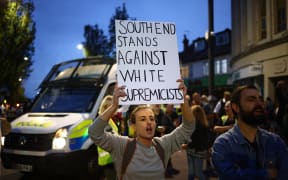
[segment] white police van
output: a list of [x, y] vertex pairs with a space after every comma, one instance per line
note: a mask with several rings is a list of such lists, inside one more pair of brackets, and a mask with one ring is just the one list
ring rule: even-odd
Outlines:
[[108, 94], [112, 94], [116, 80], [116, 66], [115, 59], [109, 59], [101, 57], [92, 57], [90, 58], [78, 59], [64, 62], [54, 65], [39, 87], [40, 91], [33, 103], [29, 112], [17, 118], [11, 122], [12, 128], [11, 133], [5, 137], [4, 146], [1, 153], [2, 163], [5, 168], [12, 169], [19, 169], [21, 172], [32, 173], [66, 174], [79, 173], [97, 174], [99, 170], [97, 160], [98, 158], [97, 149], [88, 135], [88, 128], [96, 117], [101, 100]]

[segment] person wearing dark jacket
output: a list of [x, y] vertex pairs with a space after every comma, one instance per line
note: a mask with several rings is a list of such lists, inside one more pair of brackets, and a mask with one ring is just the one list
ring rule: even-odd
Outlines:
[[245, 180], [262, 180], [267, 179], [288, 180], [288, 168], [287, 164], [288, 160], [288, 151], [287, 146], [279, 135], [269, 132], [259, 127], [265, 119], [265, 112], [263, 99], [258, 89], [255, 86], [249, 85], [237, 87], [232, 95], [231, 102], [233, 111], [236, 113], [237, 121], [233, 128], [217, 137], [213, 145], [212, 152], [212, 161], [218, 173], [220, 180]]

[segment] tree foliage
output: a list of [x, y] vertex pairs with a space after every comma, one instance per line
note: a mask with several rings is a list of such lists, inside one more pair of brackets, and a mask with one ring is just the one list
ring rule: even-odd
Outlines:
[[34, 44], [33, 44], [35, 37], [35, 24], [32, 18], [32, 14], [34, 10], [34, 5], [32, 1], [24, 2], [24, 0], [18, 0], [10, 1], [2, 1], [0, 8], [0, 64], [1, 69], [0, 72], [0, 88], [2, 91], [2, 95], [10, 95], [10, 101], [14, 101], [19, 100], [19, 96], [19, 92], [22, 92], [22, 97], [24, 92], [20, 90], [21, 88], [21, 81], [28, 78], [32, 70], [31, 68], [32, 64], [32, 57], [34, 54]]
[[115, 56], [115, 44], [116, 40], [115, 29], [115, 20], [128, 20], [129, 18], [129, 16], [124, 2], [122, 5], [122, 9], [121, 7], [117, 7], [115, 11], [115, 14], [110, 18], [109, 31], [110, 38], [109, 39], [109, 45], [110, 53]]
[[103, 30], [99, 28], [97, 24], [95, 26], [87, 25], [85, 26], [84, 31], [84, 36], [86, 40], [87, 41], [83, 42], [85, 54], [85, 56], [91, 56], [104, 55], [108, 55], [109, 53], [107, 38], [104, 34]]
[[124, 4], [123, 2], [122, 7], [116, 7], [114, 16], [112, 15], [108, 29], [109, 33], [109, 41], [107, 37], [107, 36], [104, 35], [103, 30], [99, 28], [97, 24], [93, 26], [87, 24], [84, 28], [84, 36], [85, 40], [82, 44], [84, 45], [85, 56], [95, 56], [99, 55], [110, 56], [115, 56], [115, 19], [124, 20], [130, 19], [126, 9], [125, 2]]

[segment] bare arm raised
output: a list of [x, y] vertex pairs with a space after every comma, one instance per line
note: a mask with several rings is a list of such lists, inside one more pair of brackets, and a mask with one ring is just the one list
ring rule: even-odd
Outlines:
[[176, 81], [180, 83], [179, 85], [179, 89], [182, 90], [184, 98], [184, 102], [185, 103], [181, 104], [181, 107], [183, 119], [184, 120], [193, 122], [194, 120], [194, 116], [191, 109], [189, 105], [189, 98], [187, 96], [187, 87], [185, 86], [184, 81], [183, 79], [179, 79]]
[[120, 86], [120, 87], [116, 84], [114, 89], [113, 96], [113, 101], [112, 105], [107, 108], [101, 115], [100, 113], [100, 119], [107, 121], [110, 119], [117, 110], [119, 105], [119, 98], [121, 97], [125, 97], [126, 95], [125, 91], [124, 93], [125, 86]]

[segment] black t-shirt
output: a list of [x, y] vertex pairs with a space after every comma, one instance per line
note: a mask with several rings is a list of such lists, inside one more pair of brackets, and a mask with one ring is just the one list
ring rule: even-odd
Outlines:
[[191, 136], [191, 141], [188, 145], [189, 148], [194, 149], [197, 151], [201, 151], [206, 150], [212, 146], [213, 142], [211, 142], [210, 132], [208, 131], [210, 131], [209, 127], [206, 127], [199, 123], [196, 123], [196, 128], [192, 135]]
[[[165, 134], [170, 133], [174, 128], [173, 123], [170, 117], [161, 110], [160, 110], [159, 114], [155, 116], [156, 118], [157, 126], [164, 126], [165, 128]], [[156, 135], [159, 136], [159, 133], [158, 135], [156, 131]]]

